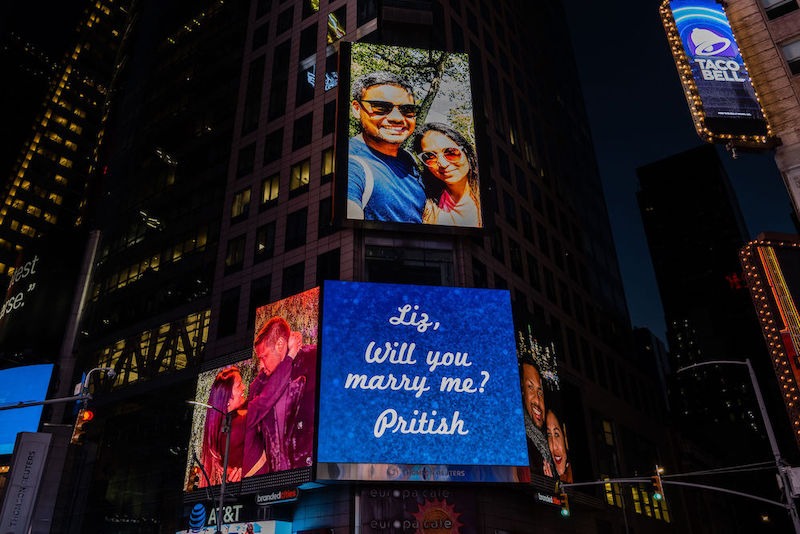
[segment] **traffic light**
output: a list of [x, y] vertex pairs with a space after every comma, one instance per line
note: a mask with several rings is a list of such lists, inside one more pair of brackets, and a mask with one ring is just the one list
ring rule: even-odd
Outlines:
[[655, 475], [651, 477], [651, 480], [653, 492], [653, 500], [659, 501], [663, 500], [664, 496], [661, 474], [663, 473], [663, 469], [656, 465], [656, 470]]
[[90, 410], [82, 407], [78, 413], [71, 439], [71, 444], [82, 444], [84, 435], [86, 431], [86, 424], [94, 418], [94, 413]]
[[566, 493], [559, 483], [557, 481], [556, 486], [557, 499], [559, 500], [561, 507], [561, 516], [566, 518], [570, 516], [570, 511], [568, 497]]

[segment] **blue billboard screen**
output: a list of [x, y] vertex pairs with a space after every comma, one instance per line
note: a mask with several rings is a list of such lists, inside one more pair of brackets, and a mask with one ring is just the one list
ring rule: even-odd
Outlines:
[[[0, 371], [0, 406], [11, 405], [21, 402], [38, 402], [44, 400], [46, 396], [53, 368], [53, 364], [40, 364], [11, 368]], [[24, 408], [12, 409], [0, 411], [0, 454], [12, 454], [17, 433], [22, 432], [37, 432], [43, 406], [32, 406]]]
[[712, 134], [763, 135], [767, 133], [766, 121], [723, 6], [714, 0], [671, 0], [669, 4], [685, 57], [691, 69], [692, 76], [700, 101], [705, 125]]
[[528, 467], [528, 462], [510, 298], [507, 291], [461, 288], [325, 281], [323, 297], [322, 348], [317, 459], [319, 479], [384, 480], [517, 481], [517, 467]]

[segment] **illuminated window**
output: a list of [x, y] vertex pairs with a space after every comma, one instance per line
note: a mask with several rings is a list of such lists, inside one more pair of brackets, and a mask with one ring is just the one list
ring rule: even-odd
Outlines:
[[33, 205], [28, 205], [26, 209], [26, 213], [35, 217], [39, 217], [41, 214], [41, 209]]
[[262, 207], [269, 206], [277, 203], [279, 190], [280, 174], [275, 174], [262, 181], [261, 190], [261, 203]]
[[334, 150], [331, 146], [331, 148], [325, 149], [322, 154], [321, 171], [321, 179], [322, 183], [328, 182], [332, 179], [335, 168], [335, 157]]
[[77, 108], [73, 111], [75, 115], [81, 118], [85, 118], [86, 117], [86, 113], [82, 110]]
[[63, 197], [62, 196], [55, 193], [50, 193], [48, 197], [48, 200], [54, 204], [59, 205], [61, 205], [63, 201]]
[[83, 129], [82, 127], [75, 123], [71, 123], [69, 126], [69, 130], [77, 134], [81, 134]]
[[[605, 482], [604, 485], [604, 490], [607, 503], [612, 506], [622, 507], [622, 496], [619, 484], [613, 484], [610, 482]], [[608, 480], [608, 478], [604, 477], [604, 480]]]
[[72, 168], [73, 164], [74, 163], [70, 160], [64, 157], [60, 157], [58, 160], [59, 165], [60, 165], [66, 168]]
[[71, 141], [68, 140], [64, 141], [64, 146], [69, 149], [73, 151], [77, 151], [78, 147], [76, 143], [75, 143]]
[[36, 233], [35, 229], [27, 225], [22, 225], [20, 229], [20, 233], [30, 237], [35, 237]]
[[43, 218], [47, 223], [54, 224], [57, 222], [57, 217], [53, 214], [48, 212], [44, 212]]
[[232, 203], [231, 216], [233, 219], [240, 218], [246, 218], [249, 212], [250, 199], [251, 193], [250, 188], [240, 191], [234, 195]]
[[55, 174], [57, 175], [54, 175], [54, 181], [59, 184], [62, 185], [67, 185], [67, 181], [65, 177], [59, 174]]
[[67, 126], [68, 122], [66, 118], [62, 117], [63, 116], [56, 115], [53, 119], [56, 123], [62, 126]]
[[310, 159], [306, 159], [292, 166], [290, 170], [290, 180], [289, 184], [290, 192], [290, 196], [292, 191], [303, 192], [299, 190], [304, 187], [303, 191], [306, 190], [310, 179]]
[[610, 446], [614, 446], [615, 441], [614, 436], [612, 422], [605, 420], [602, 423], [604, 439], [606, 445]]

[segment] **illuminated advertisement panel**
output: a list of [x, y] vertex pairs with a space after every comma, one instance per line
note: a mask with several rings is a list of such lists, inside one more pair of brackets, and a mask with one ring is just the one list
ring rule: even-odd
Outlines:
[[[740, 253], [747, 281], [770, 353], [792, 427], [796, 429], [800, 426], [800, 408], [798, 404], [798, 392], [800, 388], [800, 315], [798, 311], [800, 300], [800, 243], [795, 236], [787, 239], [764, 239], [751, 242]], [[800, 430], [795, 430], [795, 438], [800, 445]]]
[[187, 490], [222, 483], [226, 435], [222, 430], [227, 413], [231, 420], [230, 442], [226, 482], [238, 482], [251, 477], [271, 475], [263, 481], [268, 486], [274, 474], [304, 468], [308, 473], [292, 480], [299, 482], [310, 480], [310, 469], [313, 459], [319, 300], [319, 287], [256, 309], [254, 346], [252, 357], [200, 373], [194, 402], [199, 403], [194, 414], [185, 486]]
[[384, 223], [403, 223], [475, 228], [483, 227], [479, 175], [468, 57], [464, 54], [362, 43], [353, 43], [351, 50], [349, 95], [342, 95], [349, 103], [346, 219]]
[[767, 143], [768, 126], [723, 6], [715, 0], [666, 0], [661, 8], [662, 17], [699, 135], [708, 141], [744, 141]]
[[568, 435], [569, 423], [566, 410], [562, 400], [556, 353], [554, 344], [538, 333], [531, 322], [519, 326], [516, 332], [520, 382], [524, 412], [524, 423], [530, 472], [533, 477], [546, 477], [569, 483], [574, 482]]
[[[0, 406], [5, 406], [17, 404], [21, 402], [38, 402], [45, 399], [49, 385], [53, 368], [53, 364], [40, 364], [11, 368], [0, 371]], [[19, 432], [37, 432], [43, 406], [30, 406], [32, 407], [4, 410], [0, 411], [0, 455], [13, 453], [16, 437]]]
[[327, 281], [324, 286], [319, 423], [317, 479], [350, 480], [515, 481], [529, 477], [516, 351], [509, 293], [499, 290]]

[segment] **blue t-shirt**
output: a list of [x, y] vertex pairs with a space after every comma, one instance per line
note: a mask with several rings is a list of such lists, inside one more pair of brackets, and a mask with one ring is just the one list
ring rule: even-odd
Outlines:
[[[349, 148], [348, 181], [348, 200], [362, 207], [365, 220], [413, 223], [421, 223], [426, 198], [419, 172], [410, 155], [405, 150], [400, 150], [397, 157], [386, 155], [371, 149], [360, 139], [351, 137]], [[365, 207], [361, 205], [367, 180], [363, 166], [354, 156], [369, 165], [373, 179], [373, 188]]]

